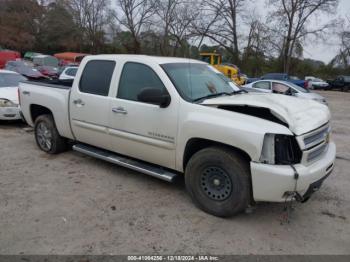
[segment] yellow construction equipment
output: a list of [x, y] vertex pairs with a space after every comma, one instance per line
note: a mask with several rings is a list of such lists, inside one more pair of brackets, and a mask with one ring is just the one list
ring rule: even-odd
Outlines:
[[227, 63], [222, 63], [222, 58], [221, 54], [214, 52], [213, 53], [209, 52], [202, 52], [204, 53], [200, 53], [201, 59], [201, 60], [210, 64], [211, 65], [226, 76], [237, 84], [240, 85], [244, 85], [246, 82], [246, 78], [241, 75], [239, 69], [236, 65]]

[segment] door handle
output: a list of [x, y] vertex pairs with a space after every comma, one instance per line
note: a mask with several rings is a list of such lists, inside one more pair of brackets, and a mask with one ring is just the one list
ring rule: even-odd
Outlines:
[[75, 99], [77, 100], [73, 100], [73, 104], [83, 106], [86, 104], [80, 99]]
[[30, 92], [28, 91], [23, 91], [22, 94], [25, 95], [30, 95]]
[[122, 107], [118, 107], [116, 108], [112, 108], [112, 112], [120, 114], [122, 114], [126, 115], [127, 113], [127, 111]]

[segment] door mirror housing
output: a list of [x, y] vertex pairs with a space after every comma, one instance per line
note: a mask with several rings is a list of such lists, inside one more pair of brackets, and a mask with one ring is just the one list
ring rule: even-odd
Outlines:
[[289, 88], [286, 92], [285, 94], [288, 95], [292, 96], [296, 93], [295, 92], [292, 88]]
[[163, 91], [157, 88], [145, 88], [141, 90], [137, 97], [139, 101], [152, 104], [158, 105], [162, 108], [164, 108], [168, 107], [171, 101], [171, 98], [169, 94], [167, 93], [161, 92]]

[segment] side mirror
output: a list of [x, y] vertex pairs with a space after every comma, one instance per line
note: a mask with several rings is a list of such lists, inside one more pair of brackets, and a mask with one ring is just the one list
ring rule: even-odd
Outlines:
[[166, 108], [170, 103], [171, 102], [171, 98], [169, 94], [164, 94], [160, 89], [154, 88], [145, 88], [141, 90], [137, 97], [139, 101], [152, 104], [158, 105], [162, 108]]
[[290, 88], [284, 93], [287, 95], [293, 96], [294, 94], [293, 90], [294, 91], [292, 88]]

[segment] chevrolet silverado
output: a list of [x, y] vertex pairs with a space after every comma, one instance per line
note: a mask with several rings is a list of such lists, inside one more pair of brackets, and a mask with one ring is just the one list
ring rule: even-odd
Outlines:
[[55, 84], [29, 81], [20, 83], [20, 103], [24, 117], [34, 129], [35, 138], [39, 149], [51, 154], [62, 152], [68, 148], [68, 142], [76, 151], [98, 158], [168, 181], [173, 181], [177, 176], [184, 175], [186, 187], [195, 204], [203, 210], [213, 215], [225, 217], [237, 214], [253, 203], [260, 201], [281, 202], [295, 200], [305, 201], [319, 188], [326, 177], [332, 172], [336, 151], [335, 145], [330, 139], [330, 113], [328, 107], [314, 101], [276, 94], [248, 93], [241, 90], [214, 68], [203, 62], [189, 59], [135, 55], [98, 55], [84, 57], [73, 83]]

